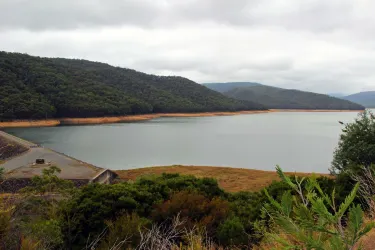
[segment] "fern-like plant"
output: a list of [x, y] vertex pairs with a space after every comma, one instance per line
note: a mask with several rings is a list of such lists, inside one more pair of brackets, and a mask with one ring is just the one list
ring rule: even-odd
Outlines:
[[281, 179], [290, 186], [297, 195], [292, 195], [290, 191], [284, 193], [280, 202], [273, 199], [265, 189], [265, 192], [270, 202], [264, 206], [264, 218], [268, 218], [269, 228], [265, 233], [265, 240], [278, 249], [319, 249], [323, 250], [327, 249], [338, 250], [352, 249], [358, 245], [358, 241], [375, 226], [374, 222], [365, 223], [364, 218], [364, 213], [359, 205], [352, 205], [360, 184], [355, 185], [352, 191], [346, 198], [344, 202], [338, 206], [335, 202], [335, 190], [329, 195], [323, 192], [316, 180], [314, 176], [309, 178], [296, 178], [294, 182], [277, 166], [276, 169]]

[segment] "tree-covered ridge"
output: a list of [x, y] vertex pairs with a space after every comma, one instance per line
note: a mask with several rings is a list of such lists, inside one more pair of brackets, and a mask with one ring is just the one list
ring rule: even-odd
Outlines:
[[222, 111], [234, 111], [260, 109], [264, 109], [262, 105], [244, 101], [240, 101], [229, 98], [185, 78], [172, 76], [167, 77], [145, 74], [134, 70], [111, 66], [107, 64], [82, 60], [55, 58], [44, 58], [15, 53], [0, 52], [0, 119], [31, 119], [61, 117], [98, 117], [102, 116], [168, 112], [199, 112]]
[[227, 96], [241, 100], [250, 100], [254, 102], [259, 103], [271, 109], [304, 109], [339, 110], [362, 110], [365, 108], [359, 104], [326, 95], [290, 89], [286, 89], [262, 85], [258, 85], [256, 86], [235, 88], [224, 93]]

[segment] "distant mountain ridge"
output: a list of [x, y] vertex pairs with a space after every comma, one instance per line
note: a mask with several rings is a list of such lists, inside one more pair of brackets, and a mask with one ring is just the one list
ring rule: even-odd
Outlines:
[[236, 100], [214, 91], [183, 77], [151, 75], [129, 69], [112, 66], [107, 64], [83, 60], [56, 58], [44, 58], [17, 53], [0, 52], [0, 120], [19, 119], [32, 119], [70, 117], [92, 117], [113, 116], [150, 113], [179, 113], [254, 110], [265, 109], [262, 105], [248, 101]]
[[354, 94], [347, 96], [341, 98], [347, 100], [348, 100], [362, 105], [368, 108], [375, 108], [375, 91], [365, 91], [367, 92], [362, 92]]
[[[263, 105], [271, 109], [316, 109], [321, 110], [325, 109], [330, 110], [362, 110], [365, 108], [358, 104], [345, 100], [333, 97], [327, 95], [297, 90], [280, 88], [258, 84], [250, 86], [238, 86], [222, 92], [224, 94], [235, 99], [252, 101]], [[219, 87], [213, 86], [217, 89], [228, 89], [228, 87], [222, 86]], [[230, 83], [223, 83], [221, 84], [232, 86]], [[210, 87], [209, 84], [204, 86]]]
[[254, 86], [261, 85], [260, 83], [252, 82], [228, 82], [224, 83], [203, 83], [201, 84], [213, 90], [223, 93], [230, 90], [234, 88], [243, 87], [250, 87]]
[[328, 93], [327, 95], [338, 98], [343, 99], [341, 98], [345, 97], [345, 94], [341, 93]]

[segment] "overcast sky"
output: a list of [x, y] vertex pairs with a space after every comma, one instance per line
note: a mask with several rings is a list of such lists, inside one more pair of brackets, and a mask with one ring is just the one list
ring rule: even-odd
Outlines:
[[370, 0], [198, 0], [0, 0], [0, 50], [50, 57], [83, 58], [161, 75], [180, 75], [198, 82], [252, 81], [276, 86], [301, 89], [324, 93], [339, 92], [350, 93], [375, 89], [375, 1]]

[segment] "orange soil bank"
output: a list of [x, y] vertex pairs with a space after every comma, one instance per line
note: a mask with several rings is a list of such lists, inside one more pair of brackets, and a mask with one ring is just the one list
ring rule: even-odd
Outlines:
[[37, 127], [54, 126], [63, 125], [86, 124], [100, 124], [109, 123], [126, 122], [141, 121], [148, 120], [161, 117], [196, 117], [219, 116], [235, 115], [244, 114], [249, 114], [266, 113], [271, 111], [241, 111], [237, 112], [217, 112], [195, 113], [166, 113], [154, 114], [134, 115], [111, 117], [103, 117], [81, 118], [63, 118], [59, 119], [39, 120], [20, 120], [5, 122], [0, 122], [0, 128], [21, 127]]
[[166, 113], [150, 114], [134, 115], [111, 117], [103, 117], [81, 118], [64, 118], [58, 119], [36, 120], [18, 120], [6, 122], [0, 122], [0, 128], [25, 127], [43, 127], [63, 125], [90, 124], [102, 124], [109, 123], [128, 122], [141, 121], [148, 120], [161, 117], [200, 117], [223, 116], [227, 116], [245, 114], [255, 114], [275, 112], [362, 112], [364, 111], [342, 110], [284, 110], [270, 109], [272, 110], [252, 111], [224, 112], [214, 112], [192, 113]]

